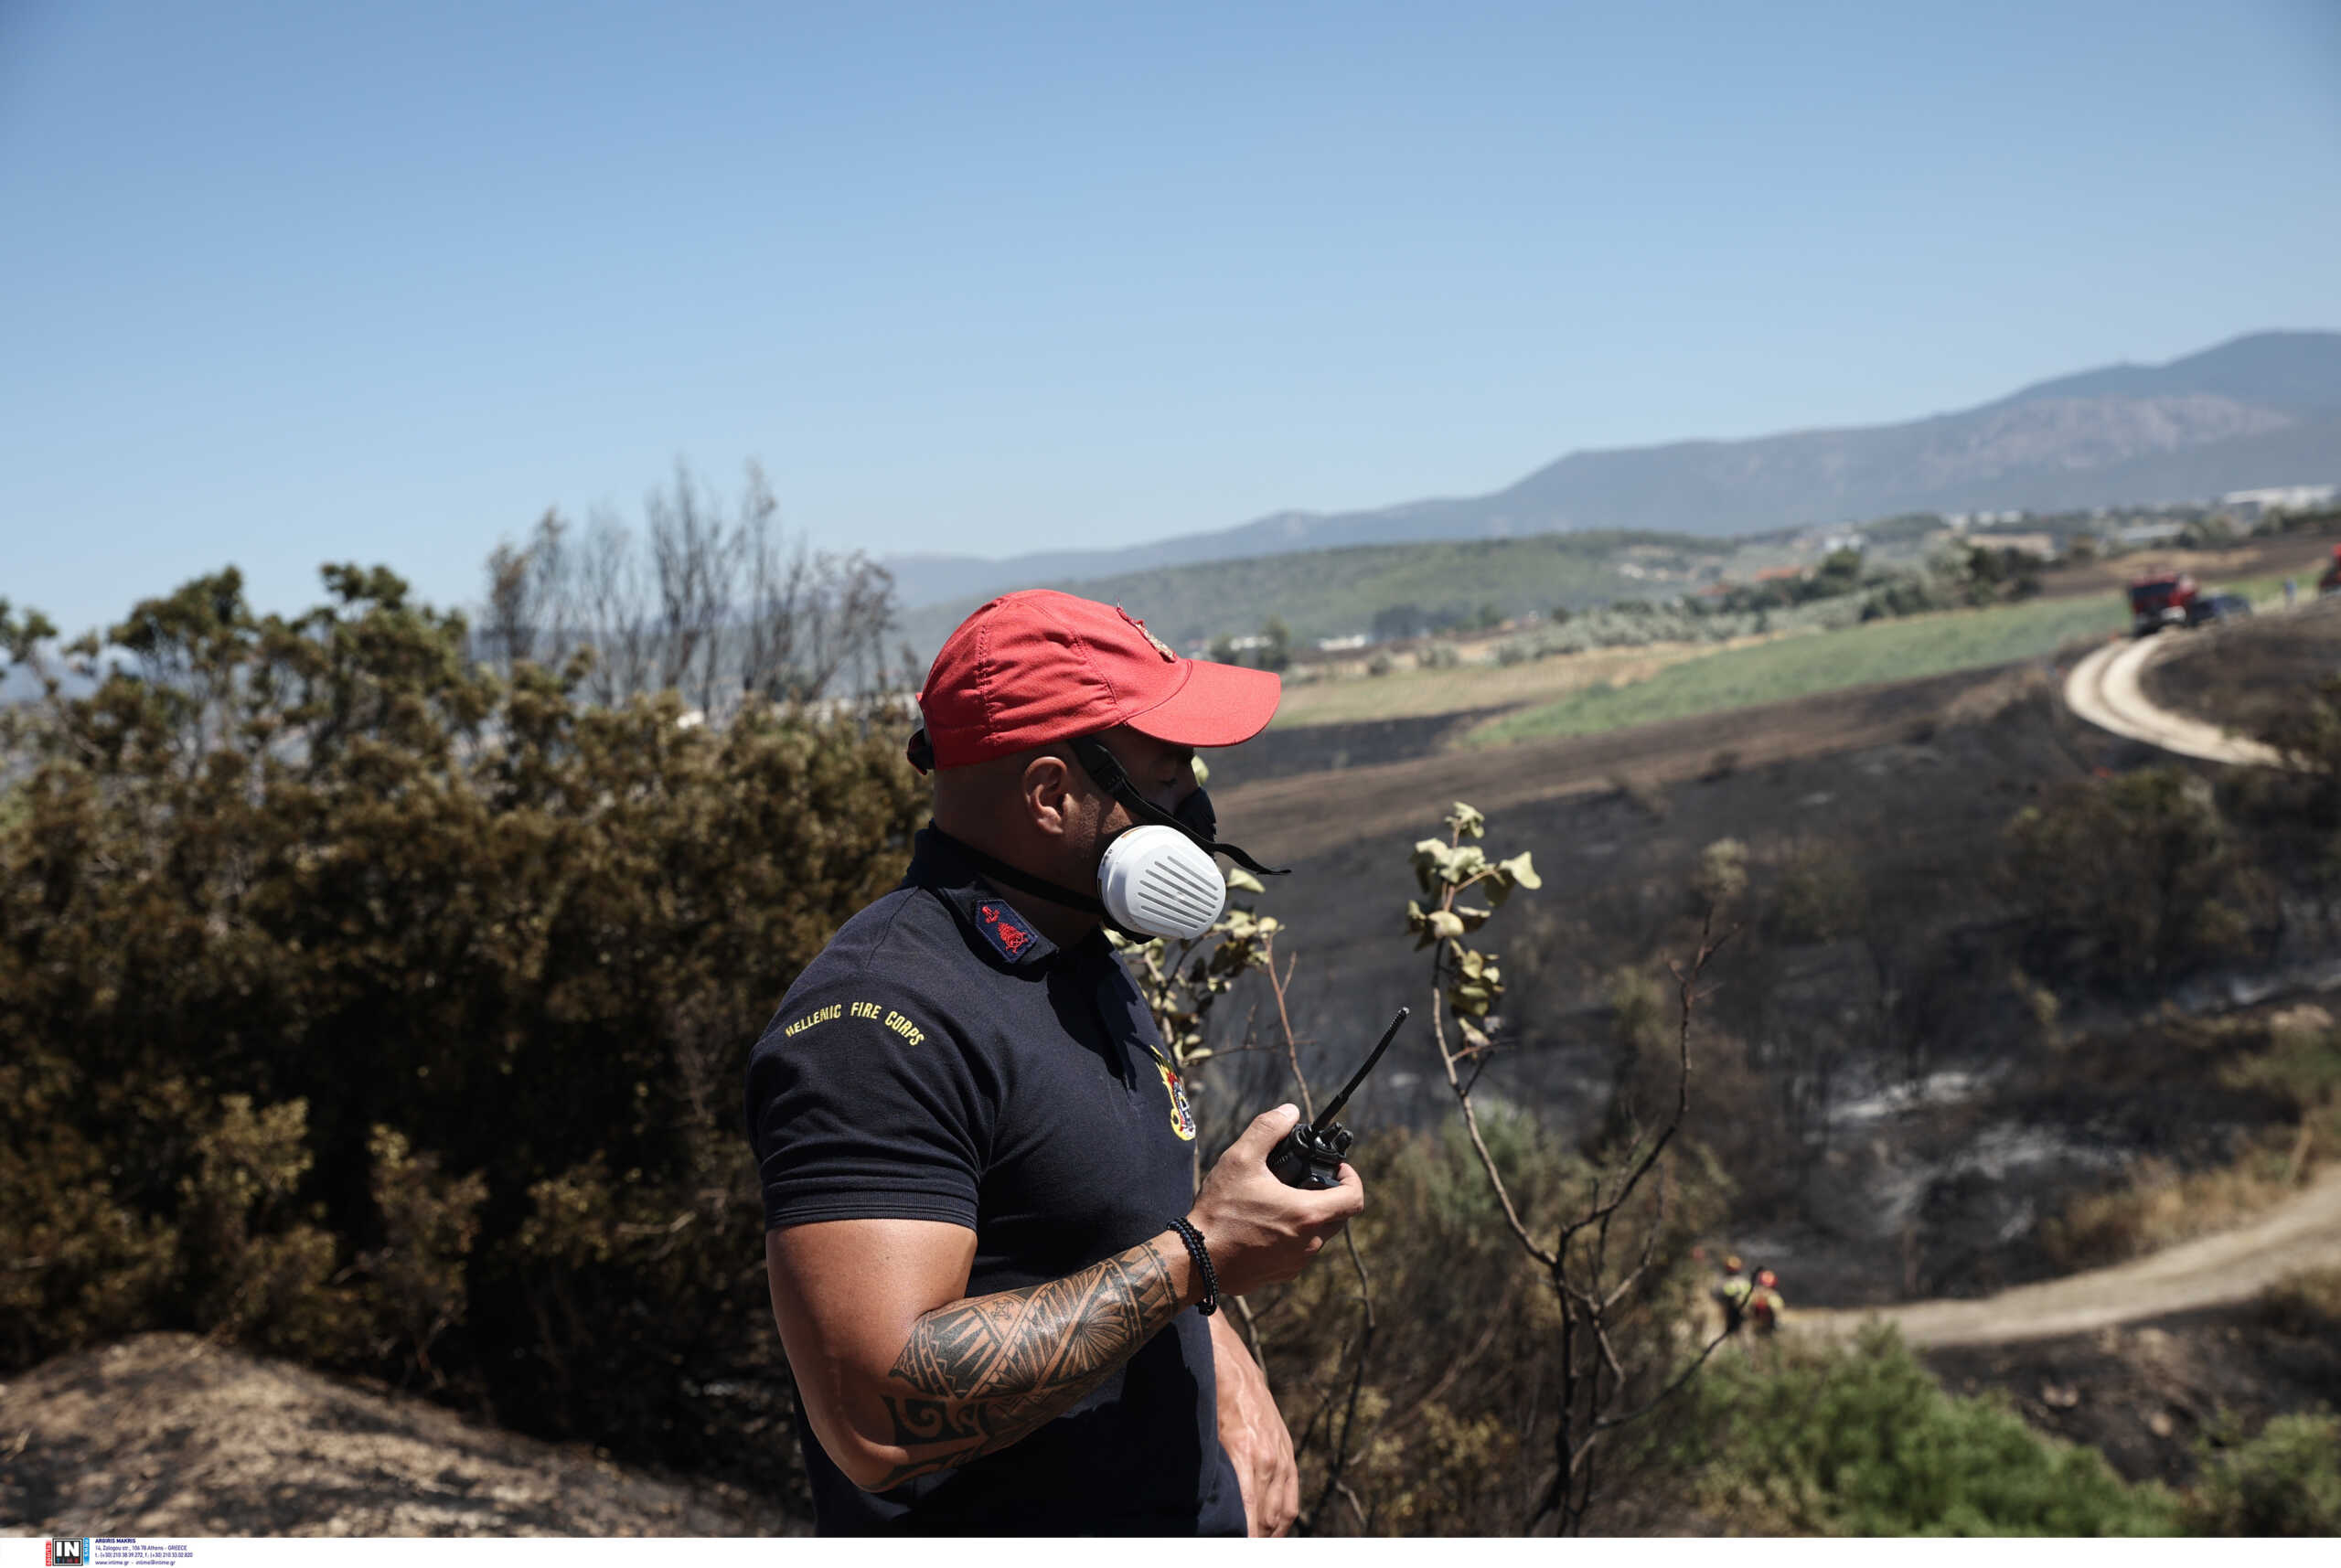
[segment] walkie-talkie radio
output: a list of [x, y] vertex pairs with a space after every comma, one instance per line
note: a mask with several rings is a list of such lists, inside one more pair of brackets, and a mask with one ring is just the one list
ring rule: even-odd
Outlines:
[[1411, 1010], [1402, 1006], [1383, 1037], [1348, 1083], [1311, 1123], [1297, 1124], [1270, 1155], [1267, 1162], [1270, 1172], [1288, 1186], [1309, 1189], [1328, 1189], [1339, 1186], [1339, 1170], [1354, 1138], [1349, 1130], [1332, 1121], [1385, 1052]]

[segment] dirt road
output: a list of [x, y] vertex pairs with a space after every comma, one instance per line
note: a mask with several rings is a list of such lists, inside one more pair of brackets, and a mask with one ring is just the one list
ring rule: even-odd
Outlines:
[[2194, 1240], [2133, 1262], [2012, 1289], [1977, 1299], [1925, 1301], [1887, 1308], [1791, 1313], [1792, 1328], [1807, 1335], [1846, 1337], [1871, 1319], [1896, 1324], [1906, 1341], [1919, 1348], [1983, 1345], [2049, 1338], [2248, 1300], [2271, 1284], [2297, 1270], [2341, 1264], [2341, 1168], [2333, 1170], [2260, 1220], [2238, 1229]]
[[2148, 637], [2112, 640], [2082, 658], [2068, 674], [2065, 688], [2066, 703], [2075, 714], [2101, 728], [2183, 755], [2216, 762], [2261, 766], [2280, 766], [2282, 759], [2271, 746], [2234, 735], [2213, 724], [2157, 707], [2144, 694], [2140, 680], [2148, 666], [2187, 645], [2184, 639], [2217, 634], [2172, 632]]
[[0, 1385], [0, 1535], [273, 1536], [731, 1536], [801, 1532], [806, 1521], [786, 1518], [772, 1501], [716, 1484], [647, 1474], [577, 1445], [561, 1446], [467, 1421], [413, 1394], [371, 1388], [177, 1333], [150, 1333], [108, 1347], [59, 1357]]

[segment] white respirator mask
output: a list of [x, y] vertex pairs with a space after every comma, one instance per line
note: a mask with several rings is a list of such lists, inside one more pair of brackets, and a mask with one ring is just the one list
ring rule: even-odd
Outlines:
[[[1098, 867], [1096, 897], [1050, 881], [952, 837], [956, 849], [994, 881], [1105, 919], [1114, 928], [1132, 937], [1192, 940], [1208, 932], [1226, 909], [1227, 887], [1213, 855], [1224, 854], [1255, 876], [1282, 876], [1287, 870], [1266, 867], [1238, 846], [1218, 840], [1216, 816], [1208, 794], [1200, 784], [1180, 800], [1175, 811], [1165, 811], [1135, 787], [1113, 752], [1094, 736], [1076, 736], [1066, 742], [1098, 789], [1120, 802], [1136, 825], [1110, 838]], [[923, 728], [913, 734], [905, 754], [922, 774], [935, 766], [933, 749]]]
[[1188, 833], [1170, 827], [1143, 824], [1117, 835], [1108, 844], [1098, 870], [1099, 897], [1113, 925], [1131, 934], [1188, 941], [1208, 932], [1225, 909], [1227, 886], [1214, 859]]

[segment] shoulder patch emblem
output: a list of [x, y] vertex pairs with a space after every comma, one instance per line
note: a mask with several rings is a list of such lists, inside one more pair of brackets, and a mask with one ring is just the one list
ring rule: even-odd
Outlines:
[[1192, 1142], [1197, 1137], [1197, 1127], [1179, 1074], [1168, 1064], [1158, 1061], [1156, 1066], [1170, 1097], [1171, 1127], [1181, 1140]]
[[994, 947], [1011, 963], [1019, 961], [1021, 955], [1036, 939], [1036, 935], [1012, 908], [999, 901], [984, 901], [978, 908], [978, 924]]

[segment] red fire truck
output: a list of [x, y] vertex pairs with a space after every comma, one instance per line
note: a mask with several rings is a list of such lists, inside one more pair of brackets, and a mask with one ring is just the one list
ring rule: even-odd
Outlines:
[[2193, 579], [2186, 574], [2165, 571], [2138, 578], [2129, 588], [2129, 599], [2133, 619], [2133, 634], [2138, 636], [2150, 635], [2170, 625], [2185, 626], [2190, 624], [2199, 588]]

